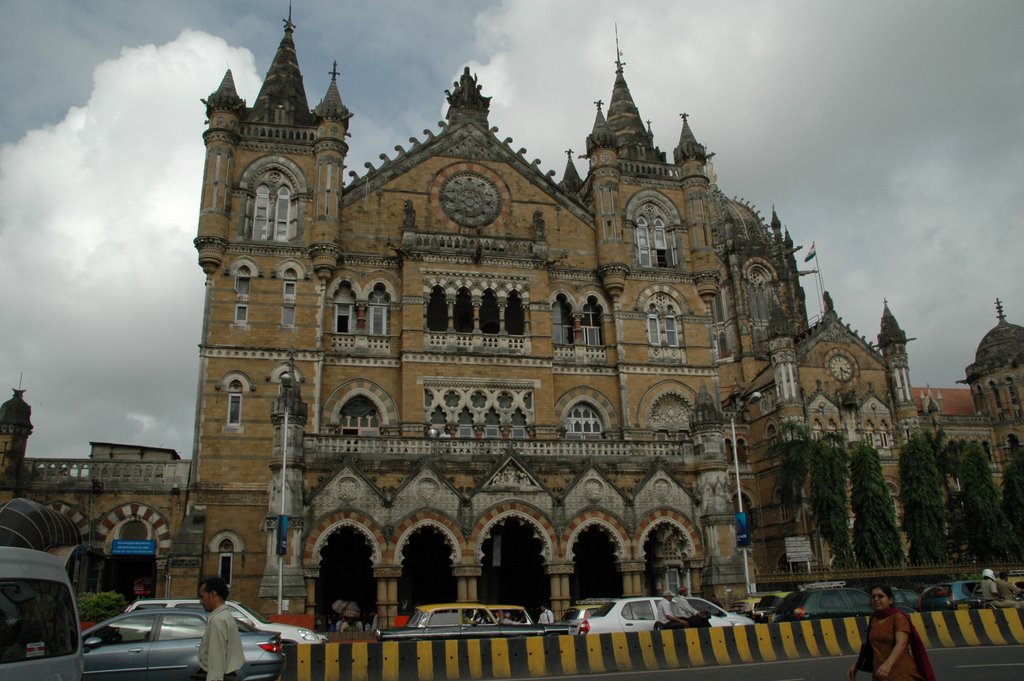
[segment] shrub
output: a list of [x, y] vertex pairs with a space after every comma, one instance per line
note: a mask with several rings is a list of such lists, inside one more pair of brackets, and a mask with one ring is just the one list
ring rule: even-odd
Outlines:
[[118, 592], [108, 591], [107, 592], [87, 593], [79, 594], [77, 598], [79, 617], [81, 621], [94, 622], [102, 621], [121, 613], [128, 604], [124, 596]]

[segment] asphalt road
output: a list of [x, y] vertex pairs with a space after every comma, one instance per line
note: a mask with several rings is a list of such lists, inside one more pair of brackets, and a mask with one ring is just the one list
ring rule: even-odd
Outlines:
[[[759, 681], [845, 681], [847, 672], [853, 661], [852, 656], [787, 661], [677, 670], [620, 672], [572, 676], [542, 677], [552, 679], [608, 680], [627, 679], [634, 681], [736, 681], [749, 679]], [[929, 652], [938, 681], [1019, 681], [1024, 677], [1024, 646], [990, 646], [934, 649]], [[858, 674], [859, 681], [870, 681], [867, 674]]]

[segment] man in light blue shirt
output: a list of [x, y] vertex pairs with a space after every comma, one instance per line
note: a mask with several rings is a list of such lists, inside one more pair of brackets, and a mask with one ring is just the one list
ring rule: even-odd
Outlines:
[[245, 662], [237, 623], [230, 608], [226, 604], [229, 591], [226, 581], [219, 577], [210, 577], [201, 582], [198, 589], [198, 596], [204, 610], [211, 613], [199, 648], [198, 657], [200, 665], [205, 672], [205, 676], [199, 676], [205, 681], [233, 681], [236, 677], [236, 672]]

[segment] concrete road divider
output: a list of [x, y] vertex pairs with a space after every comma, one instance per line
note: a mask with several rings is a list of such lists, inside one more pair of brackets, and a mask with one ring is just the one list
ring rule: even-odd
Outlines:
[[[572, 636], [406, 642], [364, 643], [286, 646], [287, 664], [281, 681], [449, 681], [470, 679], [528, 678], [533, 677], [694, 667], [854, 654], [859, 648], [867, 618], [846, 618], [826, 620], [687, 630]], [[961, 610], [911, 614], [911, 618], [929, 648], [1024, 644], [1024, 619], [1020, 610]]]

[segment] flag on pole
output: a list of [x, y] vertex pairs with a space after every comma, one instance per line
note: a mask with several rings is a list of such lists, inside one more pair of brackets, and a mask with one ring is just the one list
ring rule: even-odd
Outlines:
[[811, 246], [807, 254], [804, 259], [804, 262], [808, 262], [816, 257], [816, 249], [815, 244], [812, 240]]

